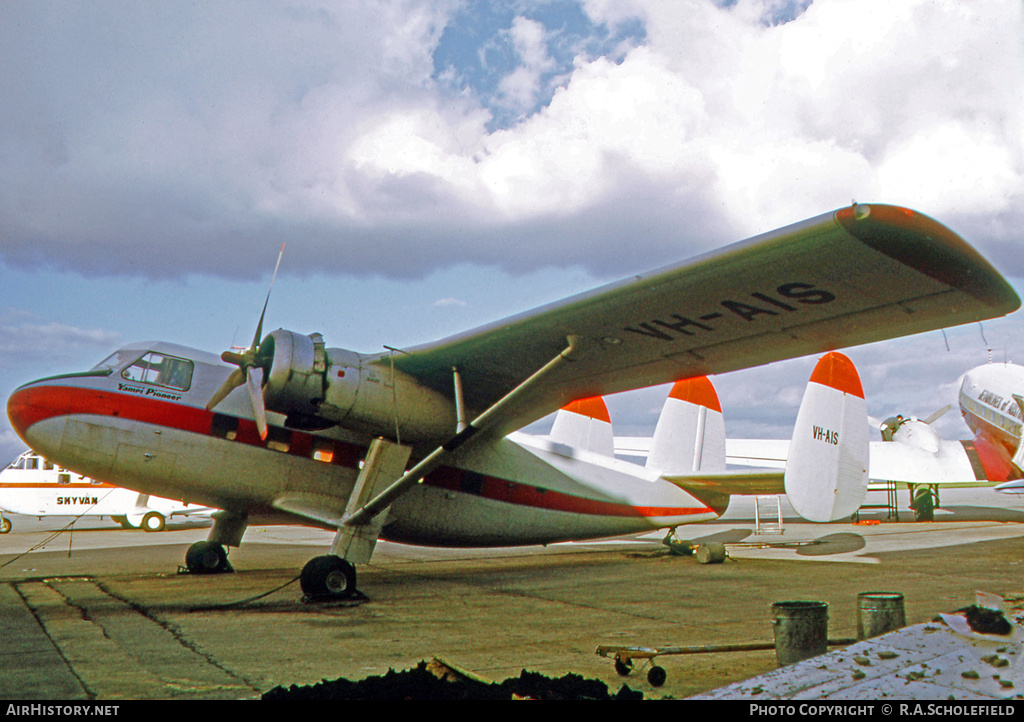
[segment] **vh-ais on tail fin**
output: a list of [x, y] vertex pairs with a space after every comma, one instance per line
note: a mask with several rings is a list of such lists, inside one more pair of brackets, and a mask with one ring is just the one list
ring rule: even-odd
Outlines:
[[805, 519], [821, 522], [834, 521], [852, 514], [863, 504], [867, 492], [869, 455], [867, 410], [860, 378], [851, 360], [839, 352], [830, 352], [820, 359], [811, 376], [799, 410], [787, 461], [784, 480], [786, 493], [794, 509]]
[[787, 460], [785, 471], [774, 470], [714, 471], [701, 470], [687, 473], [665, 473], [662, 477], [700, 498], [710, 494], [766, 495], [786, 493], [793, 508], [802, 518], [816, 522], [835, 521], [855, 513], [863, 502], [867, 491], [868, 471], [868, 428], [866, 403], [858, 374], [852, 362], [842, 354], [830, 352], [819, 361], [812, 374], [799, 409]]

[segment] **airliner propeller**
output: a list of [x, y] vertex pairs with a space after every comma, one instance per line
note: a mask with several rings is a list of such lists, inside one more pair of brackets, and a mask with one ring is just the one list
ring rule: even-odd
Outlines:
[[927, 425], [932, 424], [952, 408], [951, 404], [948, 404], [934, 412], [926, 418], [921, 419], [911, 416], [906, 417], [900, 416], [893, 416], [883, 420], [877, 418], [872, 416], [868, 416], [869, 424], [873, 427], [879, 429], [884, 429], [889, 421], [899, 418], [901, 424], [911, 421], [919, 421]]
[[869, 416], [869, 422], [876, 428], [880, 430], [884, 441], [898, 441], [909, 444], [934, 453], [938, 453], [941, 443], [941, 436], [930, 426], [950, 409], [952, 405], [947, 405], [934, 412], [925, 419], [919, 419], [915, 417], [892, 416], [882, 421]]
[[261, 340], [263, 323], [272, 289], [284, 250], [284, 243], [282, 245], [251, 347], [241, 352], [226, 351], [220, 355], [223, 361], [238, 366], [214, 394], [206, 406], [207, 410], [212, 410], [234, 389], [245, 384], [251, 401], [256, 423], [261, 439], [266, 439], [268, 431], [265, 405], [262, 388], [274, 354], [261, 353]]
[[943, 415], [953, 407], [949, 403], [947, 405], [939, 409], [926, 418], [922, 420], [925, 424], [931, 424]]

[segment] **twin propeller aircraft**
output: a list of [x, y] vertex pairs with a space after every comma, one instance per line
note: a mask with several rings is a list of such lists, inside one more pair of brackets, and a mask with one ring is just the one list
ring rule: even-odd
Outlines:
[[[272, 521], [313, 525], [337, 531], [329, 553], [308, 562], [300, 581], [308, 597], [333, 598], [355, 593], [355, 564], [368, 562], [378, 539], [442, 546], [498, 546], [548, 543], [634, 533], [716, 518], [736, 489], [752, 489], [752, 482], [700, 463], [681, 470], [650, 458], [646, 467], [583, 451], [567, 454], [561, 444], [514, 432], [571, 402], [999, 316], [1019, 308], [1020, 300], [1003, 278], [956, 234], [928, 217], [897, 206], [856, 204], [695, 258], [431, 344], [371, 355], [326, 346], [321, 336], [278, 330], [261, 339], [263, 316], [250, 349], [219, 356], [163, 342], [126, 346], [89, 371], [34, 381], [17, 388], [7, 403], [13, 427], [34, 450], [68, 469], [130, 489], [220, 508], [208, 539], [188, 549], [185, 565], [193, 572], [229, 571], [225, 546], [238, 546], [248, 524]], [[783, 480], [795, 507], [810, 519], [831, 519], [862, 499], [867, 433], [856, 374], [840, 355], [829, 355], [816, 370], [797, 424]], [[707, 418], [682, 442], [702, 451]], [[759, 482], [776, 488], [780, 473]]]

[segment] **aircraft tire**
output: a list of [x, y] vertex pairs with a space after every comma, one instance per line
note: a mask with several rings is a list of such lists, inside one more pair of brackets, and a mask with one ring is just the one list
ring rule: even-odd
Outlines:
[[166, 522], [165, 517], [161, 514], [157, 512], [149, 512], [142, 518], [141, 527], [147, 532], [159, 532], [164, 530]]
[[300, 578], [300, 585], [304, 594], [311, 599], [321, 599], [342, 598], [350, 596], [356, 593], [356, 571], [354, 565], [336, 555], [325, 555], [311, 559], [303, 568]]
[[667, 673], [665, 669], [659, 666], [652, 666], [648, 672], [647, 677], [650, 684], [655, 687], [661, 687], [667, 679]]
[[914, 496], [912, 507], [914, 511], [916, 521], [933, 521], [934, 517], [934, 498], [930, 489], [926, 487], [917, 490]]
[[4, 534], [9, 533], [12, 527], [12, 523], [8, 519], [4, 518], [0, 518], [0, 534]]
[[632, 670], [633, 664], [631, 660], [626, 661], [621, 659], [615, 658], [614, 665], [615, 671], [621, 676], [628, 676]]
[[189, 572], [195, 574], [213, 574], [233, 571], [227, 558], [227, 554], [223, 546], [217, 542], [201, 541], [191, 545], [187, 551], [185, 557], [186, 567]]

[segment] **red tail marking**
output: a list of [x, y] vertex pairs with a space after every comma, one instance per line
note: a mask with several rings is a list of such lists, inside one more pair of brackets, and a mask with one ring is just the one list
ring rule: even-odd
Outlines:
[[852, 361], [843, 354], [836, 352], [829, 352], [819, 360], [809, 380], [864, 399], [864, 394], [859, 375]]
[[721, 413], [721, 408], [718, 396], [712, 383], [706, 376], [702, 376], [676, 381], [668, 397], [702, 406]]
[[595, 419], [610, 423], [610, 418], [608, 410], [603, 398], [598, 396], [576, 400], [563, 407], [565, 410]]

